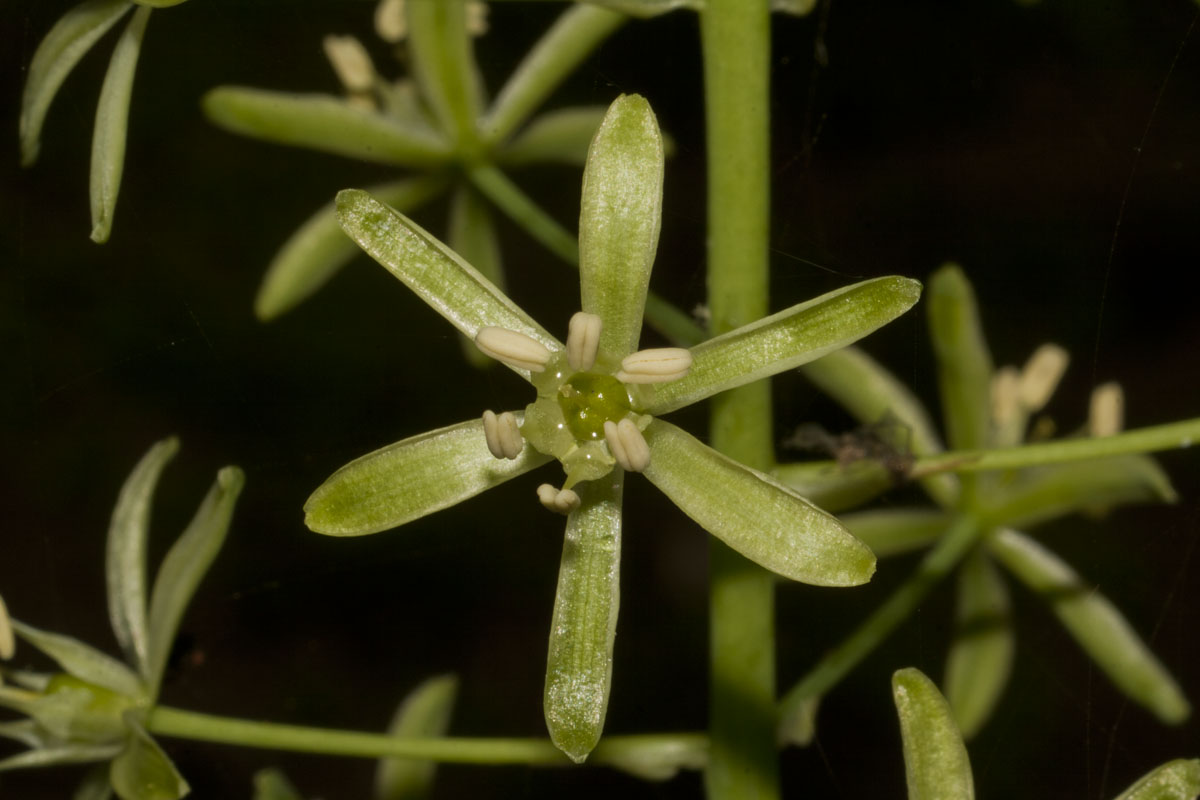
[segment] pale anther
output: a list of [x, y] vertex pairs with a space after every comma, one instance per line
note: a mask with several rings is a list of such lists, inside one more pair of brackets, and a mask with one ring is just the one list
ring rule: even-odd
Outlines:
[[2, 597], [0, 597], [0, 660], [6, 660], [11, 659], [15, 651], [15, 642], [14, 635], [7, 609]]
[[323, 40], [323, 49], [334, 70], [344, 87], [351, 93], [370, 91], [375, 79], [375, 69], [365, 48], [354, 36], [326, 35]]
[[1088, 425], [1090, 435], [1094, 437], [1112, 436], [1122, 431], [1124, 424], [1124, 395], [1121, 386], [1115, 382], [1109, 382], [1096, 387], [1091, 394]]
[[602, 320], [596, 315], [581, 311], [575, 313], [570, 320], [566, 345], [568, 364], [571, 369], [578, 371], [588, 371], [594, 366], [599, 344]]
[[480, 329], [475, 337], [476, 346], [485, 354], [510, 366], [535, 372], [543, 372], [551, 356], [551, 352], [541, 343], [524, 334], [499, 327], [489, 326]]
[[629, 419], [622, 419], [618, 424], [608, 420], [604, 424], [605, 438], [614, 459], [623, 470], [634, 472], [643, 472], [650, 463], [650, 451], [645, 439], [635, 423]]
[[544, 507], [557, 513], [568, 514], [580, 506], [580, 499], [577, 493], [570, 489], [558, 489], [550, 484], [542, 484], [537, 489], [538, 498]]
[[386, 42], [393, 44], [397, 43], [404, 39], [407, 33], [407, 25], [405, 7], [405, 0], [380, 0], [376, 8], [374, 16], [374, 24], [377, 35]]
[[1070, 355], [1060, 346], [1052, 344], [1044, 344], [1036, 350], [1027, 362], [1021, 374], [1019, 393], [1021, 404], [1029, 412], [1037, 411], [1044, 407], [1052, 395], [1067, 367]]
[[622, 359], [621, 369], [616, 376], [619, 381], [638, 384], [668, 382], [684, 377], [688, 372], [692, 363], [692, 355], [688, 350], [681, 348], [658, 348], [638, 351]]
[[996, 425], [1005, 425], [1015, 417], [1019, 407], [1019, 394], [1020, 374], [1015, 367], [1007, 366], [995, 371], [990, 384], [991, 416]]
[[515, 415], [511, 412], [504, 412], [498, 415], [488, 409], [483, 414], [483, 422], [485, 437], [488, 449], [496, 458], [515, 459], [519, 456], [523, 449], [524, 443]]
[[488, 30], [488, 6], [479, 0], [468, 0], [466, 8], [466, 22], [465, 26], [468, 34], [475, 37], [483, 36]]

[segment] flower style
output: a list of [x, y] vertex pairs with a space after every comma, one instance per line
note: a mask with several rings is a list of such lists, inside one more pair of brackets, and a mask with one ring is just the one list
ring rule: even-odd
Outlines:
[[[503, 287], [503, 265], [488, 198], [562, 258], [575, 261], [575, 242], [500, 171], [537, 163], [583, 164], [590, 140], [606, 109], [599, 105], [554, 110], [529, 121], [533, 112], [583, 59], [625, 22], [626, 16], [607, 9], [576, 4], [534, 46], [488, 108], [471, 47], [473, 3], [382, 0], [377, 7], [376, 31], [383, 40], [406, 51], [403, 60], [411, 64], [413, 77], [392, 81], [380, 76], [362, 44], [351, 37], [326, 37], [326, 51], [348, 95], [302, 94], [233, 86], [217, 87], [206, 94], [202, 104], [210, 121], [232, 132], [282, 144], [298, 146], [409, 170], [410, 176], [369, 189], [374, 196], [407, 214], [448, 192], [451, 196], [446, 241], [494, 284]], [[305, 300], [344, 267], [358, 251], [338, 225], [335, 207], [330, 203], [313, 214], [280, 249], [269, 266], [255, 302], [256, 314], [265, 321], [279, 316]], [[465, 343], [468, 358], [488, 362], [470, 342]]]
[[185, 0], [87, 0], [66, 13], [43, 39], [30, 64], [23, 97], [19, 124], [23, 166], [31, 166], [37, 159], [41, 129], [50, 105], [66, 77], [93, 45], [129, 11], [136, 8], [113, 53], [102, 87], [94, 123], [90, 177], [90, 192], [93, 242], [104, 243], [109, 239], [123, 171], [129, 107], [136, 67], [150, 13], [153, 9], [178, 5]]
[[561, 489], [545, 483], [537, 491], [542, 503], [569, 516], [549, 647], [545, 709], [551, 739], [572, 758], [581, 762], [599, 739], [607, 703], [617, 608], [623, 476], [639, 470], [700, 526], [756, 562], [788, 578], [821, 585], [850, 586], [870, 579], [875, 557], [832, 517], [773, 479], [721, 455], [658, 416], [717, 393], [792, 368], [867, 334], [910, 308], [920, 295], [918, 282], [896, 276], [863, 282], [796, 306], [688, 349], [638, 350], [644, 304], [659, 231], [663, 161], [662, 140], [652, 111], [641, 96], [623, 96], [613, 103], [591, 145], [584, 176], [580, 221], [581, 313], [574, 315], [565, 347], [455, 253], [399, 213], [358, 190], [343, 191], [336, 200], [342, 225], [355, 241], [461, 331], [536, 387], [538, 398], [521, 413], [503, 412], [410, 438], [360, 458], [337, 471], [308, 499], [306, 523], [315, 531], [335, 535], [360, 535], [392, 528], [454, 504], [556, 458], [567, 475]]
[[[1178, 724], [1189, 716], [1190, 705], [1176, 682], [1114, 605], [1046, 547], [1018, 530], [1076, 512], [1096, 514], [1120, 504], [1151, 501], [1173, 502], [1176, 496], [1168, 477], [1149, 456], [1126, 455], [1073, 463], [1040, 465], [1001, 473], [913, 474], [940, 509], [886, 509], [845, 514], [841, 520], [881, 557], [937, 542], [940, 548], [957, 548], [964, 560], [958, 574], [958, 635], [946, 659], [945, 692], [963, 735], [971, 737], [987, 722], [1007, 683], [1015, 647], [1007, 589], [996, 563], [1043, 598], [1068, 631], [1121, 692], [1168, 724]], [[1048, 417], [1031, 420], [1045, 407], [1067, 367], [1069, 356], [1063, 348], [1049, 343], [1037, 349], [1023, 368], [993, 369], [970, 282], [953, 264], [934, 273], [927, 294], [930, 327], [938, 360], [947, 439], [955, 451], [1015, 447], [1025, 438], [1044, 439], [1054, 432]], [[914, 456], [931, 456], [943, 451], [941, 440], [922, 404], [893, 376], [859, 350], [847, 348], [801, 368], [805, 375], [868, 425], [887, 417], [902, 424], [907, 442]], [[853, 465], [838, 481], [836, 470], [800, 464], [778, 467], [775, 476], [796, 490], [809, 493], [821, 506], [835, 511], [891, 486], [892, 478], [881, 466]], [[1117, 383], [1106, 383], [1094, 390], [1084, 436], [1103, 437], [1121, 432], [1123, 395]], [[803, 745], [810, 736], [814, 698], [798, 687], [785, 698], [782, 731], [791, 740]], [[964, 519], [974, 528], [962, 538]], [[960, 544], [947, 542], [958, 534]]]
[[[224, 467], [185, 531], [169, 550], [159, 570], [147, 605], [146, 548], [152, 494], [162, 470], [179, 447], [174, 438], [156, 443], [139, 462], [121, 490], [108, 533], [106, 564], [109, 614], [114, 633], [125, 654], [124, 663], [72, 637], [47, 632], [11, 619], [12, 631], [59, 664], [63, 672], [50, 674], [5, 670], [3, 675], [15, 685], [0, 684], [0, 705], [26, 715], [27, 719], [0, 722], [0, 734], [29, 746], [28, 751], [0, 760], [0, 770], [105, 761], [90, 772], [77, 797], [109, 797], [109, 787], [125, 800], [167, 800], [186, 796], [189, 786], [145, 729], [145, 718], [156, 702], [176, 631], [188, 603], [222, 545], [244, 477], [238, 467]], [[0, 601], [0, 658], [12, 658], [11, 638], [3, 635], [8, 617]]]

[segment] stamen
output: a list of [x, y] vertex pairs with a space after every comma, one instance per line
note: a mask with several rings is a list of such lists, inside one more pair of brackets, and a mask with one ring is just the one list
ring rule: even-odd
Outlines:
[[469, 35], [479, 38], [488, 32], [488, 6], [479, 0], [468, 0], [466, 8], [466, 29]]
[[1021, 404], [1028, 412], [1035, 412], [1044, 407], [1055, 390], [1069, 362], [1069, 354], [1060, 346], [1052, 344], [1044, 344], [1035, 351], [1026, 364], [1021, 374], [1019, 393]]
[[605, 437], [611, 452], [618, 465], [627, 471], [643, 472], [650, 463], [650, 453], [649, 448], [641, 432], [633, 421], [626, 418], [617, 423], [610, 421], [604, 423]]
[[375, 9], [374, 22], [375, 30], [378, 36], [385, 41], [392, 44], [398, 43], [407, 36], [407, 25], [405, 13], [405, 0], [381, 0]]
[[7, 609], [2, 597], [0, 597], [0, 660], [7, 660], [11, 659], [15, 651], [15, 639]]
[[542, 484], [537, 489], [538, 498], [545, 508], [557, 513], [568, 514], [580, 506], [580, 499], [576, 492], [570, 489], [557, 489], [550, 484]]
[[566, 345], [568, 364], [571, 369], [578, 371], [590, 370], [594, 366], [599, 343], [599, 337], [602, 323], [600, 318], [596, 315], [581, 311], [575, 313], [570, 320]]
[[478, 348], [487, 355], [510, 366], [535, 372], [542, 372], [550, 359], [552, 353], [539, 342], [524, 334], [499, 327], [489, 326], [480, 329], [474, 338]]
[[1112, 436], [1122, 431], [1124, 419], [1124, 395], [1121, 386], [1116, 382], [1109, 382], [1096, 387], [1091, 394], [1088, 425], [1090, 435], [1094, 437]]
[[326, 55], [343, 86], [351, 93], [360, 93], [370, 91], [375, 81], [375, 71], [369, 55], [361, 43], [353, 36], [326, 35], [323, 40], [323, 48]]
[[617, 379], [625, 383], [633, 383], [638, 384], [667, 382], [684, 377], [690, 369], [692, 362], [692, 355], [688, 350], [681, 348], [657, 348], [638, 351], [622, 360], [622, 368], [616, 375]]
[[994, 373], [990, 385], [991, 415], [995, 424], [1000, 425], [1006, 424], [1016, 416], [1019, 406], [1019, 394], [1020, 374], [1016, 368], [1011, 366], [1005, 366]]
[[515, 459], [519, 456], [524, 447], [524, 441], [514, 414], [510, 412], [504, 412], [498, 415], [487, 409], [483, 414], [484, 432], [488, 449], [496, 458]]

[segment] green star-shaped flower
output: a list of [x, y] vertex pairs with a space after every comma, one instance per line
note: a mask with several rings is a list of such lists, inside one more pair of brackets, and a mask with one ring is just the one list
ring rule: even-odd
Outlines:
[[[6, 670], [4, 675], [16, 685], [0, 684], [0, 705], [26, 715], [27, 719], [0, 722], [0, 735], [25, 744], [31, 749], [0, 761], [0, 770], [93, 762], [109, 763], [90, 772], [78, 797], [108, 797], [109, 785], [124, 800], [171, 800], [187, 795], [188, 785], [143, 726], [146, 715], [156, 703], [171, 647], [185, 608], [222, 545], [244, 477], [238, 467], [224, 467], [187, 528], [163, 559], [147, 603], [146, 554], [151, 499], [160, 473], [179, 446], [176, 439], [168, 439], [155, 444], [140, 461], [122, 488], [109, 530], [106, 563], [109, 617], [126, 659], [122, 662], [76, 639], [11, 620], [14, 633], [58, 663], [63, 671], [55, 675]], [[11, 659], [13, 649], [5, 607], [0, 601], [0, 657]]]
[[548, 658], [545, 711], [552, 740], [580, 762], [599, 740], [607, 702], [617, 608], [622, 489], [625, 471], [640, 471], [703, 528], [756, 562], [788, 578], [818, 585], [850, 586], [870, 579], [875, 557], [834, 518], [768, 476], [725, 457], [658, 416], [729, 389], [792, 368], [864, 336], [913, 306], [921, 285], [907, 278], [888, 277], [860, 283], [793, 307], [688, 349], [637, 350], [661, 213], [663, 154], [661, 133], [645, 99], [625, 95], [613, 103], [591, 145], [584, 176], [580, 223], [581, 313], [574, 315], [565, 347], [455, 253], [399, 213], [358, 190], [343, 191], [336, 200], [341, 224], [354, 240], [480, 347], [534, 384], [539, 396], [523, 413], [493, 414], [401, 441], [344, 466], [316, 490], [306, 505], [308, 527], [331, 535], [359, 535], [391, 528], [447, 507], [557, 458], [567, 474], [562, 489], [544, 483], [537, 492], [544, 505], [569, 514]]

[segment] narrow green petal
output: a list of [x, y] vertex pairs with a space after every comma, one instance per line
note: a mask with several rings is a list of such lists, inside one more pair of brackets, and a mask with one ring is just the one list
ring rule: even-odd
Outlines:
[[226, 467], [219, 471], [216, 480], [187, 527], [165, 556], [156, 576], [150, 603], [148, 678], [151, 698], [156, 696], [180, 620], [197, 587], [221, 548], [228, 530], [234, 506], [244, 484], [244, 474], [236, 467]]
[[[501, 292], [505, 291], [504, 273], [499, 241], [488, 206], [477, 192], [468, 184], [460, 184], [452, 194], [447, 239], [450, 249], [475, 268], [481, 275]], [[477, 348], [471, 339], [462, 336], [461, 340], [466, 360], [479, 368], [488, 367], [496, 363]]]
[[72, 764], [76, 764], [107, 760], [120, 751], [120, 746], [102, 745], [68, 744], [59, 747], [26, 751], [0, 761], [0, 772], [26, 768], [36, 768]]
[[914, 305], [920, 296], [921, 286], [917, 280], [893, 276], [866, 281], [842, 288], [772, 315], [692, 347], [693, 363], [688, 376], [673, 382], [640, 386], [634, 395], [641, 411], [657, 415], [688, 405], [717, 393], [800, 366], [861, 338], [896, 318]]
[[609, 9], [635, 17], [646, 18], [659, 15], [679, 9], [689, 9], [697, 11], [703, 9], [703, 0], [585, 0], [590, 4]]
[[[344, 190], [337, 195], [338, 219], [344, 230], [365, 251], [468, 337], [473, 339], [481, 327], [496, 326], [523, 333], [540, 342], [553, 352], [561, 351], [564, 347], [477, 270], [450, 249], [411, 220], [360, 190]], [[515, 370], [527, 378], [528, 374], [522, 370]]]
[[19, 742], [30, 748], [39, 748], [45, 744], [43, 733], [32, 719], [22, 719], [13, 721], [0, 722], [0, 736]]
[[118, 796], [125, 800], [178, 800], [189, 793], [190, 787], [167, 756], [131, 713], [126, 713], [126, 722], [130, 729], [130, 737], [125, 748], [112, 762], [110, 769], [110, 780]]
[[1200, 794], [1200, 759], [1177, 759], [1156, 768], [1142, 777], [1113, 800], [1195, 800]]
[[124, 30], [115, 48], [102, 86], [95, 119], [91, 157], [90, 190], [92, 225], [91, 239], [99, 244], [107, 241], [110, 233], [123, 171], [130, 100], [138, 57], [151, 10], [147, 7], [139, 7]]
[[305, 504], [306, 524], [316, 532], [339, 536], [357, 536], [387, 530], [456, 504], [551, 460], [528, 446], [516, 460], [496, 459], [487, 448], [481, 420], [472, 420], [403, 440], [361, 457], [339, 469], [316, 490]]
[[644, 433], [652, 455], [645, 475], [694, 521], [746, 557], [764, 567], [794, 580], [816, 585], [851, 586], [867, 582], [875, 570], [875, 558], [867, 546], [852, 536], [838, 520], [766, 475], [727, 458], [680, 429], [661, 420], [654, 420]]
[[599, 357], [615, 363], [638, 348], [649, 277], [656, 253], [661, 216], [664, 152], [657, 121], [647, 101], [639, 95], [622, 95], [612, 104], [591, 144], [584, 174], [581, 205], [579, 242], [582, 309], [601, 318]]
[[974, 292], [962, 269], [956, 265], [946, 265], [932, 275], [926, 295], [930, 329], [939, 368], [939, 381], [948, 440], [952, 448], [960, 450], [986, 447], [988, 443], [992, 362], [982, 328]]
[[[389, 734], [398, 737], [442, 737], [447, 733], [458, 690], [458, 679], [453, 675], [441, 675], [426, 680], [408, 695], [397, 710], [388, 729]], [[414, 800], [427, 797], [431, 793], [437, 762], [399, 758], [386, 758], [380, 760], [376, 770], [374, 800]]]
[[568, 519], [549, 641], [544, 702], [545, 717], [551, 740], [574, 761], [581, 764], [600, 740], [606, 714], [612, 673], [612, 658], [619, 604], [619, 563], [620, 559], [622, 474], [619, 469], [603, 479], [586, 483], [580, 492], [582, 504]]
[[883, 464], [875, 460], [863, 459], [843, 466], [833, 461], [816, 461], [777, 465], [772, 474], [780, 482], [797, 494], [801, 495], [825, 510], [834, 513], [861, 505], [895, 486], [895, 480]]
[[[356, 243], [347, 236], [338, 222], [335, 203], [331, 201], [314, 214], [289, 238], [271, 261], [255, 300], [255, 312], [260, 320], [269, 321], [292, 309], [320, 289], [360, 251]], [[368, 191], [382, 202], [405, 212], [410, 212], [423, 205], [445, 189], [447, 182], [443, 175], [418, 177], [373, 187]]]
[[128, 0], [89, 0], [66, 12], [51, 29], [39, 45], [30, 64], [23, 93], [20, 121], [20, 135], [23, 166], [31, 166], [37, 159], [40, 143], [40, 133], [48, 110], [58, 90], [70, 72], [88, 51], [133, 5]]
[[173, 437], [157, 442], [141, 459], [122, 487], [110, 524], [107, 540], [106, 577], [109, 616], [114, 633], [127, 659], [144, 678], [148, 679], [148, 647], [146, 548], [153, 495], [162, 470], [178, 450], [179, 442]]
[[1157, 502], [1173, 503], [1178, 499], [1168, 476], [1154, 460], [1147, 457], [1133, 455], [1042, 467], [1024, 470], [989, 494], [987, 507], [982, 511], [993, 524], [1027, 526], [1081, 511], [1101, 510], [1130, 503]]
[[946, 697], [951, 707], [954, 718], [964, 738], [971, 739], [989, 718], [1008, 682], [1015, 646], [1007, 589], [1001, 577], [984, 552], [980, 551], [967, 558], [958, 574], [956, 626], [955, 636], [947, 658], [944, 684]]
[[[893, 419], [903, 430], [904, 439], [892, 442], [897, 446], [908, 450], [915, 456], [939, 454], [944, 448], [928, 413], [922, 404], [902, 382], [859, 348], [851, 346], [833, 352], [800, 367], [801, 372], [820, 389], [840, 404], [861, 423], [869, 425]], [[953, 505], [958, 495], [958, 478], [948, 474], [938, 474], [922, 478], [920, 482], [928, 493], [941, 505]]]
[[63, 670], [81, 680], [129, 697], [140, 697], [144, 691], [142, 680], [135, 672], [121, 662], [72, 637], [40, 630], [13, 619], [12, 624], [15, 632], [23, 639], [40, 650], [59, 664]]
[[253, 800], [304, 800], [300, 794], [282, 771], [275, 768], [266, 768], [257, 771], [253, 777], [254, 791]]
[[407, 124], [399, 119], [356, 107], [341, 99], [329, 95], [287, 93], [240, 87], [226, 86], [210, 90], [201, 101], [205, 113], [214, 124], [235, 133], [280, 144], [307, 148], [371, 162], [411, 167], [429, 167], [444, 162], [450, 155], [449, 145], [441, 138], [432, 134], [423, 125]]
[[452, 133], [458, 142], [471, 142], [475, 137], [475, 123], [482, 110], [482, 89], [472, 53], [471, 38], [466, 28], [467, 0], [442, 0], [438, 2], [415, 2], [406, 4], [409, 51], [412, 61], [412, 70], [426, 99], [444, 130]]
[[934, 543], [946, 532], [953, 520], [953, 515], [945, 511], [925, 509], [879, 509], [843, 514], [838, 518], [853, 535], [867, 545], [878, 558], [899, 554], [923, 548]]
[[1092, 586], [1086, 585], [1070, 566], [1035, 541], [1013, 530], [1001, 529], [989, 541], [991, 552], [1015, 575], [1048, 603], [1065, 628], [1121, 691], [1168, 724], [1180, 724], [1190, 715], [1190, 706], [1175, 680], [1157, 659], [1115, 606]]
[[947, 703], [931, 680], [914, 667], [894, 672], [892, 683], [894, 700], [900, 721], [909, 800], [971, 800], [975, 797], [972, 773], [968, 755]]
[[504, 165], [521, 165], [538, 162], [556, 162], [572, 165], [585, 165], [591, 143], [607, 112], [607, 108], [602, 106], [588, 106], [567, 108], [546, 113], [538, 117], [507, 146], [502, 149], [499, 158]]
[[88, 770], [83, 780], [77, 787], [71, 800], [109, 800], [113, 794], [112, 786], [109, 780], [109, 771], [106, 764], [98, 764]]
[[501, 90], [480, 127], [487, 140], [492, 143], [502, 142], [526, 121], [529, 116], [594, 49], [626, 21], [626, 17], [608, 10], [577, 4], [565, 11], [528, 53]]

